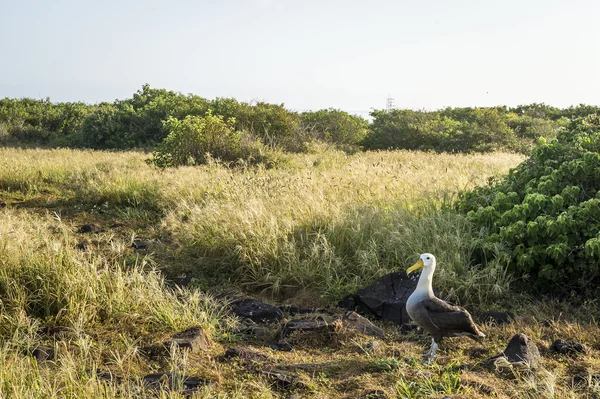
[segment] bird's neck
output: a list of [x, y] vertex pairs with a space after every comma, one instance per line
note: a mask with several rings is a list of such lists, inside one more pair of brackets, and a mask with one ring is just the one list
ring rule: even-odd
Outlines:
[[426, 268], [428, 269], [423, 269], [416, 287], [415, 291], [419, 292], [423, 296], [425, 294], [430, 297], [433, 297], [432, 280], [435, 269], [435, 264], [431, 265], [433, 266]]

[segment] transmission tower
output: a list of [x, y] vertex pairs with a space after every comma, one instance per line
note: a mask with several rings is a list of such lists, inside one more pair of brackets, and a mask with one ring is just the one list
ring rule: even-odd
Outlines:
[[394, 98], [393, 98], [390, 96], [388, 96], [386, 103], [386, 110], [389, 114], [395, 107], [394, 102]]

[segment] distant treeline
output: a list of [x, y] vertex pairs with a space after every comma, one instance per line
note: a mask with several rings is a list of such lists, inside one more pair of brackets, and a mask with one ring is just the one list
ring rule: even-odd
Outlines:
[[534, 104], [515, 107], [469, 108], [447, 108], [435, 111], [394, 110], [390, 112], [375, 109], [371, 114], [373, 123], [340, 110], [330, 109], [300, 113], [289, 111], [282, 105], [262, 102], [246, 103], [229, 98], [206, 99], [195, 95], [187, 95], [145, 85], [130, 98], [113, 102], [90, 105], [80, 102], [54, 103], [49, 100], [21, 99], [0, 99], [0, 140], [6, 142], [28, 143], [55, 146], [103, 149], [153, 148], [162, 142], [169, 133], [166, 121], [172, 118], [183, 120], [188, 116], [205, 117], [209, 111], [212, 115], [220, 116], [236, 130], [260, 140], [265, 146], [290, 151], [303, 151], [307, 142], [318, 140], [349, 148], [376, 149], [412, 149], [457, 152], [486, 152], [500, 149], [527, 152], [538, 137], [552, 139], [571, 119], [599, 112], [600, 107], [583, 105], [561, 109], [543, 104]]

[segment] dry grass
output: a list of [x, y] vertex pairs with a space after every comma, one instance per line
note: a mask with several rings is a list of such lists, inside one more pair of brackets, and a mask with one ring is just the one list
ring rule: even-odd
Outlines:
[[[194, 398], [288, 397], [290, 393], [275, 386], [270, 378], [252, 373], [240, 362], [219, 360], [227, 346], [249, 345], [267, 357], [269, 367], [293, 372], [302, 383], [291, 390], [303, 398], [352, 398], [378, 389], [395, 398], [422, 398], [450, 396], [457, 398], [551, 398], [600, 397], [599, 381], [589, 377], [600, 373], [598, 353], [600, 330], [593, 316], [597, 309], [594, 304], [573, 308], [563, 304], [513, 303], [511, 308], [521, 315], [516, 323], [504, 327], [483, 326], [489, 338], [482, 349], [461, 338], [444, 343], [436, 366], [424, 367], [419, 355], [429, 343], [423, 335], [400, 336], [394, 326], [384, 325], [388, 336], [383, 340], [343, 333], [323, 347], [305, 346], [288, 353], [273, 351], [234, 333], [223, 306], [199, 290], [175, 288], [164, 281], [163, 274], [194, 273], [196, 287], [233, 283], [286, 298], [329, 305], [337, 298], [387, 272], [410, 265], [421, 251], [434, 251], [441, 262], [435, 284], [455, 299], [470, 305], [506, 297], [509, 280], [500, 264], [490, 263], [483, 269], [470, 266], [472, 232], [465, 220], [446, 209], [459, 191], [481, 184], [520, 162], [521, 156], [506, 154], [476, 155], [445, 155], [414, 152], [368, 153], [346, 156], [341, 151], [291, 156], [283, 167], [269, 170], [258, 168], [232, 170], [219, 165], [161, 171], [144, 164], [148, 154], [62, 150], [0, 149], [0, 201], [6, 204], [0, 215], [0, 397], [90, 398], [179, 397], [164, 390], [154, 394], [143, 389], [140, 377], [153, 371], [175, 371], [204, 378], [208, 383]], [[483, 367], [485, 359], [500, 352], [515, 332], [527, 333], [542, 349], [544, 367], [535, 373], [499, 376]], [[203, 325], [215, 342], [207, 352], [189, 354], [174, 350], [165, 359], [147, 359], [140, 349], [191, 325]], [[548, 353], [549, 344], [557, 337], [585, 342], [592, 350], [583, 356], [561, 357]], [[41, 363], [25, 354], [40, 343], [56, 348], [56, 360]], [[129, 246], [136, 236], [163, 242], [148, 252], [136, 252]], [[77, 232], [78, 226], [89, 221], [101, 225], [106, 231], [90, 237]], [[101, 378], [107, 371], [124, 379], [122, 384], [113, 384]], [[84, 238], [90, 242], [86, 252], [74, 248]], [[561, 321], [540, 324], [563, 312]], [[585, 382], [572, 385], [575, 375]]]

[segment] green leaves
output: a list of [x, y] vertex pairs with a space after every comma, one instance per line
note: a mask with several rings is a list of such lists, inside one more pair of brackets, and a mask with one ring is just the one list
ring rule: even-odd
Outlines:
[[[596, 278], [600, 254], [600, 119], [595, 115], [573, 122], [570, 131], [561, 133], [556, 140], [541, 144], [534, 149], [531, 157], [509, 173], [504, 179], [489, 187], [482, 187], [462, 195], [457, 205], [457, 209], [467, 214], [468, 219], [482, 231], [481, 252], [485, 257], [506, 256], [510, 259], [510, 268], [516, 276], [533, 275], [532, 287], [543, 291], [563, 287], [575, 288], [588, 283], [590, 278]], [[498, 253], [498, 248], [505, 248], [503, 255]]]

